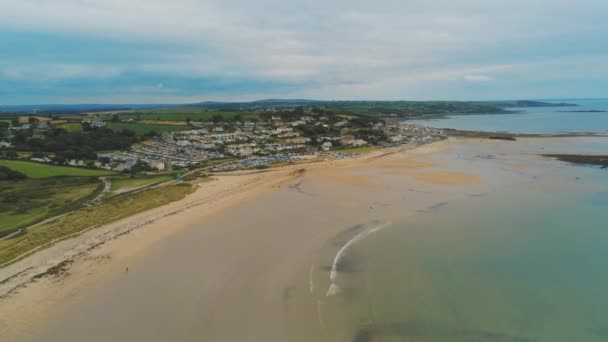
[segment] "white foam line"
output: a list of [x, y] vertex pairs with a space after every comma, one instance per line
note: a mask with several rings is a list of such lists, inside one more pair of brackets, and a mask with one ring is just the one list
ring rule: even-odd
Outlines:
[[338, 273], [337, 266], [346, 253], [353, 245], [362, 240], [368, 236], [384, 228], [390, 224], [390, 222], [387, 222], [371, 229], [370, 230], [366, 230], [358, 234], [349, 241], [339, 250], [334, 259], [330, 273], [330, 278], [331, 284], [326, 295], [327, 296], [331, 296], [336, 294], [336, 290], [339, 290], [339, 286], [335, 284], [336, 279], [337, 281]]
[[309, 275], [309, 289], [311, 294], [314, 294], [314, 291], [315, 289], [313, 276], [314, 270], [314, 265], [312, 265], [310, 266]]
[[325, 325], [322, 312], [322, 304], [321, 300], [319, 300], [317, 301], [317, 305], [318, 317], [319, 323], [322, 329], [325, 329]]

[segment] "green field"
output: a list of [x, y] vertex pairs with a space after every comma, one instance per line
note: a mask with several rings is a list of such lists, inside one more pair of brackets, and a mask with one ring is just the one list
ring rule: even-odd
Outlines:
[[173, 178], [169, 175], [164, 175], [142, 176], [135, 175], [130, 177], [113, 177], [111, 180], [112, 183], [111, 192], [125, 191], [126, 190], [139, 188], [170, 180]]
[[62, 124], [56, 125], [57, 128], [65, 129], [66, 131], [71, 132], [78, 132], [83, 130], [82, 125], [83, 124], [77, 123], [66, 123]]
[[108, 224], [127, 217], [183, 198], [194, 190], [190, 184], [178, 184], [144, 191], [138, 193], [114, 197], [95, 206], [80, 209], [55, 220], [40, 225], [17, 237], [7, 240], [0, 240], [0, 265], [12, 261], [37, 248], [50, 246], [53, 242], [101, 225]]
[[126, 123], [111, 123], [107, 126], [114, 131], [130, 130], [141, 136], [152, 131], [159, 133], [175, 131], [186, 130], [191, 129], [187, 126], [167, 125], [134, 124]]
[[29, 178], [42, 178], [66, 176], [77, 176], [81, 177], [90, 176], [104, 176], [112, 174], [112, 172], [103, 170], [96, 170], [61, 166], [57, 166], [31, 162], [15, 160], [0, 160], [0, 166], [4, 166], [16, 171], [23, 173]]
[[54, 178], [30, 179], [15, 181], [0, 181], [0, 237], [41, 220], [58, 215], [64, 212], [78, 208], [83, 202], [92, 197], [100, 190], [100, 181], [94, 177], [58, 177]]
[[169, 108], [165, 109], [149, 110], [125, 114], [121, 114], [120, 117], [123, 120], [129, 119], [142, 120], [169, 121], [186, 121], [187, 118], [196, 121], [206, 121], [217, 115], [221, 116], [227, 120], [234, 118], [236, 115], [240, 115], [244, 119], [258, 118], [258, 115], [254, 113], [241, 111], [221, 111], [205, 110], [198, 108]]

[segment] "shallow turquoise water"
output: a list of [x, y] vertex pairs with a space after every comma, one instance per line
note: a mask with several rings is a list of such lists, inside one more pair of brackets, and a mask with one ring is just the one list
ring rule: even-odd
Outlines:
[[537, 133], [552, 134], [574, 132], [608, 133], [608, 112], [591, 113], [587, 112], [566, 112], [564, 111], [598, 110], [608, 111], [608, 100], [590, 100], [580, 101], [563, 101], [580, 105], [573, 107], [516, 108], [524, 112], [518, 114], [458, 115], [442, 119], [409, 121], [412, 123], [441, 128], [450, 128], [467, 130], [497, 132], [502, 131], [514, 133]]
[[362, 332], [360, 341], [371, 340], [371, 336], [389, 341], [608, 341], [608, 267], [608, 171], [585, 167], [570, 167], [550, 176], [485, 195], [451, 203], [437, 210], [419, 215], [374, 234], [356, 246], [351, 257], [358, 265], [358, 271], [350, 278], [354, 304], [349, 310], [359, 310], [354, 319]]

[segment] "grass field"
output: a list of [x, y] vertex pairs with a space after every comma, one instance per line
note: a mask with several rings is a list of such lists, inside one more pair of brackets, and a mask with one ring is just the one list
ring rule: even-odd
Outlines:
[[139, 188], [170, 180], [173, 178], [169, 175], [154, 175], [152, 176], [113, 177], [111, 180], [112, 183], [111, 192], [125, 191], [126, 190]]
[[52, 120], [48, 122], [53, 125], [58, 125], [68, 123], [68, 121], [66, 120], [56, 119], [58, 120]]
[[143, 191], [138, 193], [119, 196], [114, 197], [95, 206], [80, 209], [70, 213], [56, 220], [42, 224], [22, 235], [8, 240], [0, 240], [0, 265], [12, 261], [19, 257], [40, 247], [47, 247], [54, 242], [84, 231], [88, 229], [111, 223], [127, 217], [183, 198], [194, 190], [190, 184], [178, 184], [165, 187]]
[[18, 119], [19, 123], [23, 124], [25, 123], [29, 123], [29, 119], [32, 117], [37, 119], [41, 122], [47, 122], [52, 120], [48, 117], [38, 116], [19, 116]]
[[185, 122], [187, 118], [196, 121], [203, 121], [210, 120], [214, 115], [219, 115], [226, 119], [230, 119], [240, 114], [244, 119], [253, 118], [258, 118], [257, 114], [248, 112], [232, 111], [208, 111], [197, 108], [168, 108], [166, 109], [160, 109], [151, 111], [149, 110], [132, 113], [124, 114], [120, 116], [122, 120], [130, 119], [151, 121], [181, 121]]
[[69, 132], [75, 132], [82, 131], [83, 129], [82, 124], [78, 123], [62, 123], [64, 124], [60, 124], [56, 125], [57, 128], [61, 128], [64, 129]]
[[186, 126], [189, 124], [185, 121], [178, 121], [158, 120], [141, 120], [136, 123], [141, 124], [161, 125], [181, 126]]
[[0, 160], [0, 166], [4, 166], [16, 171], [24, 173], [29, 178], [43, 178], [65, 176], [104, 176], [112, 174], [112, 172], [103, 170], [97, 170], [67, 167], [50, 165], [16, 160]]
[[187, 126], [165, 125], [136, 124], [120, 123], [111, 123], [107, 126], [111, 129], [115, 131], [121, 131], [126, 129], [134, 131], [138, 135], [143, 135], [152, 131], [160, 133], [183, 130], [187, 130], [190, 128]]
[[42, 220], [46, 218], [55, 216], [67, 211], [77, 209], [81, 204], [99, 191], [101, 183], [94, 177], [63, 177], [59, 178], [31, 179], [16, 181], [0, 181], [0, 237], [7, 235], [21, 228]]

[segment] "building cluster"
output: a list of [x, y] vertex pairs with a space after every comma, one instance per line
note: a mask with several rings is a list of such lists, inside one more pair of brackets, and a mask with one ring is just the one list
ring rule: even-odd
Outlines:
[[444, 130], [423, 126], [408, 124], [405, 122], [400, 122], [396, 126], [396, 130], [394, 130], [392, 135], [389, 136], [389, 140], [394, 143], [405, 144], [412, 144], [419, 145], [426, 144], [441, 140], [446, 139], [447, 135]]
[[[248, 120], [229, 122], [193, 121], [189, 123], [196, 129], [163, 133], [161, 137], [154, 140], [133, 145], [129, 150], [113, 152], [102, 155], [112, 162], [112, 169], [119, 171], [130, 170], [139, 160], [154, 169], [160, 170], [201, 165], [207, 160], [230, 158], [231, 160], [213, 168], [216, 171], [258, 167], [270, 164], [297, 160], [298, 156], [319, 152], [339, 151], [339, 148], [349, 148], [366, 146], [370, 143], [357, 134], [361, 127], [354, 127], [348, 119], [336, 118], [331, 119], [327, 116], [319, 115], [309, 115], [295, 116], [292, 120], [273, 115], [264, 120]], [[373, 135], [384, 136], [389, 144], [424, 144], [446, 138], [442, 130], [403, 123], [398, 117], [389, 117], [383, 120], [377, 121], [365, 128]], [[321, 131], [334, 133], [312, 137], [303, 135], [302, 126], [314, 127], [320, 126]]]
[[[341, 150], [371, 145], [423, 144], [447, 138], [442, 130], [404, 123], [397, 115], [389, 115], [381, 119], [369, 118], [356, 118], [346, 115], [337, 115], [320, 112], [315, 114], [309, 107], [297, 113], [275, 112], [267, 110], [254, 119], [243, 119], [228, 121], [189, 121], [190, 130], [167, 132], [152, 140], [132, 145], [128, 150], [116, 151], [98, 154], [99, 160], [95, 163], [97, 167], [119, 171], [129, 171], [138, 163], [157, 170], [199, 166], [210, 160], [230, 159], [214, 169], [223, 170], [257, 167], [270, 164], [297, 160], [299, 156], [326, 152], [337, 153]], [[93, 127], [104, 127], [106, 123], [97, 117], [85, 121]], [[26, 124], [11, 129], [48, 129], [40, 123], [34, 126]], [[78, 167], [82, 161], [69, 161]]]
[[222, 171], [230, 171], [239, 169], [260, 168], [273, 164], [294, 162], [301, 159], [297, 155], [287, 154], [276, 154], [278, 155], [266, 156], [253, 156], [242, 159], [237, 160], [228, 162], [211, 168], [211, 171], [217, 172]]

